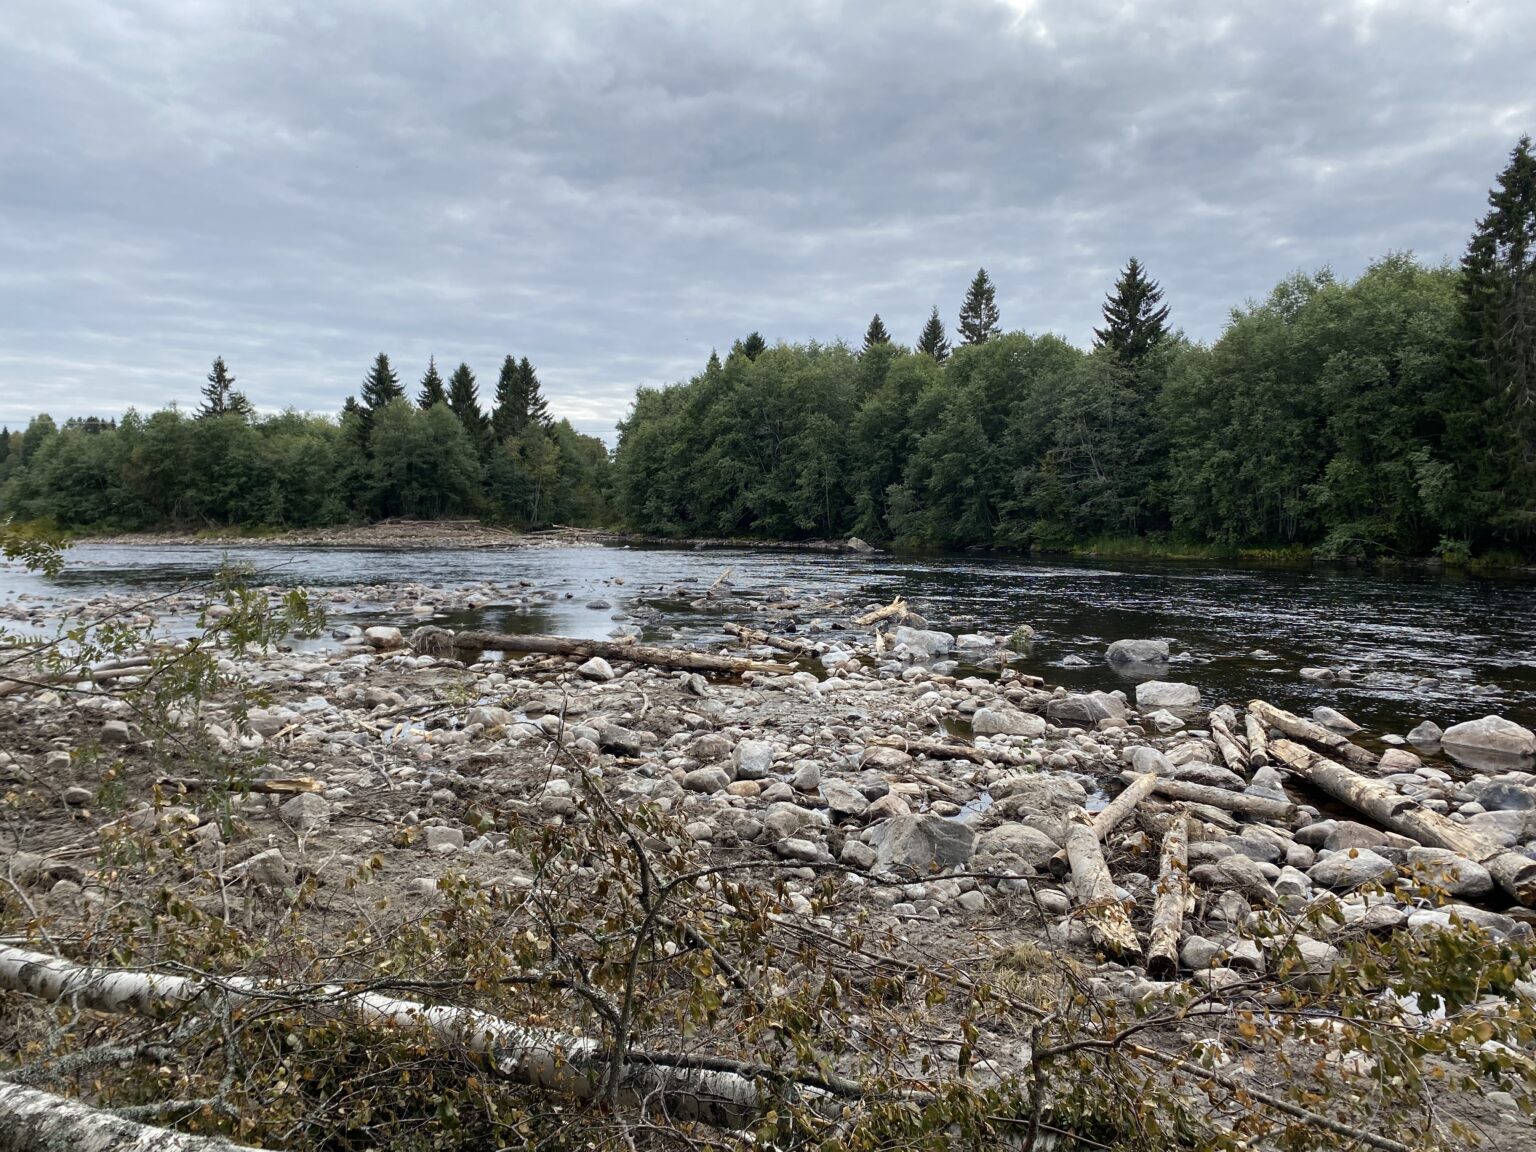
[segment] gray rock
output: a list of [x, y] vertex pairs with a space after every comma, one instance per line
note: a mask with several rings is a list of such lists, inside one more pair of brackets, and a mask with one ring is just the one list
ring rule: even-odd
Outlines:
[[91, 804], [94, 799], [94, 795], [90, 790], [76, 786], [65, 788], [62, 794], [63, 801], [67, 806], [76, 808], [85, 807]]
[[913, 652], [925, 657], [931, 657], [946, 654], [952, 651], [956, 645], [954, 635], [946, 632], [913, 628], [901, 626], [894, 630], [893, 639], [896, 645], [904, 646]]
[[1483, 718], [1454, 725], [1442, 733], [1441, 744], [1448, 749], [1465, 749], [1515, 757], [1536, 755], [1536, 733], [1495, 714]]
[[1161, 776], [1173, 777], [1177, 769], [1160, 750], [1144, 745], [1139, 745], [1132, 749], [1130, 755], [1130, 762], [1134, 771], [1140, 774], [1154, 772]]
[[404, 647], [405, 641], [400, 628], [389, 626], [374, 626], [366, 629], [363, 635], [369, 646], [379, 650], [390, 650]]
[[863, 815], [869, 807], [869, 801], [859, 789], [843, 780], [831, 779], [821, 782], [820, 790], [822, 798], [832, 812], [840, 816], [858, 817]]
[[805, 828], [813, 826], [817, 823], [815, 813], [794, 803], [780, 801], [769, 804], [762, 817], [762, 823], [767, 834], [774, 840], [795, 837]]
[[1516, 847], [1536, 833], [1536, 812], [1517, 810], [1489, 811], [1469, 817], [1465, 822], [1466, 827], [1502, 847]]
[[293, 868], [278, 848], [270, 848], [251, 857], [228, 870], [233, 879], [242, 879], [254, 884], [277, 889], [291, 886], [295, 879]]
[[687, 772], [684, 776], [682, 783], [683, 789], [707, 794], [711, 794], [725, 790], [732, 781], [725, 769], [718, 766], [706, 766]]
[[976, 836], [973, 830], [961, 822], [928, 815], [910, 815], [892, 818], [879, 829], [879, 841], [876, 847], [878, 868], [882, 870], [905, 869], [924, 877], [936, 870], [965, 864], [971, 857]]
[[602, 720], [595, 723], [596, 743], [602, 751], [624, 756], [633, 757], [639, 756], [644, 746], [644, 737], [640, 733], [607, 720]]
[[1412, 773], [1424, 765], [1422, 760], [1414, 754], [1403, 749], [1395, 748], [1388, 748], [1382, 754], [1375, 769], [1378, 774], [1383, 775], [1406, 772]]
[[1159, 733], [1169, 733], [1185, 727], [1185, 721], [1167, 709], [1159, 709], [1149, 714], [1146, 718]]
[[801, 838], [787, 838], [775, 842], [774, 850], [781, 858], [805, 862], [814, 862], [821, 858], [822, 850], [816, 842]]
[[1199, 865], [1191, 869], [1190, 876], [1193, 881], [1203, 887], [1221, 891], [1232, 889], [1249, 899], [1271, 904], [1277, 902], [1278, 894], [1256, 862], [1243, 855], [1234, 854], [1211, 863]]
[[1066, 915], [1071, 909], [1071, 900], [1062, 890], [1051, 888], [1033, 888], [1032, 895], [1042, 911], [1047, 914], [1055, 916]]
[[1474, 861], [1446, 849], [1419, 847], [1406, 850], [1406, 863], [1413, 877], [1445, 890], [1451, 895], [1460, 898], [1474, 898], [1488, 895], [1494, 891], [1494, 883], [1487, 869]]
[[772, 771], [774, 752], [772, 745], [764, 741], [742, 740], [735, 747], [732, 754], [737, 779], [750, 780], [760, 780], [766, 778]]
[[1302, 667], [1299, 672], [1300, 679], [1314, 681], [1332, 681], [1336, 677], [1333, 669], [1325, 667]]
[[1308, 869], [1308, 876], [1315, 884], [1330, 888], [1345, 890], [1373, 883], [1387, 884], [1396, 877], [1397, 867], [1389, 860], [1368, 848], [1331, 852]]
[[862, 871], [867, 871], [875, 865], [877, 857], [875, 850], [868, 845], [857, 839], [849, 838], [845, 842], [839, 856], [839, 862]]
[[820, 765], [814, 761], [803, 760], [797, 761], [790, 785], [797, 791], [804, 793], [814, 793], [821, 787], [821, 772]]
[[1379, 847], [1389, 843], [1389, 837], [1385, 832], [1354, 821], [1337, 821], [1322, 841], [1321, 847], [1331, 851]]
[[128, 723], [121, 720], [109, 720], [103, 723], [100, 734], [101, 743], [107, 745], [124, 745], [131, 742], [132, 737]]
[[1112, 665], [1119, 666], [1148, 665], [1158, 665], [1167, 664], [1169, 657], [1169, 646], [1165, 640], [1131, 639], [1112, 642], [1105, 651], [1106, 660]]
[[1150, 680], [1136, 685], [1136, 700], [1139, 708], [1175, 708], [1186, 709], [1198, 707], [1200, 703], [1200, 691], [1196, 686], [1185, 683]]
[[603, 682], [614, 680], [616, 674], [609, 663], [603, 658], [594, 656], [579, 666], [577, 670], [577, 674], [588, 680]]
[[460, 849], [464, 844], [464, 834], [462, 829], [444, 826], [428, 826], [423, 831], [424, 843], [428, 850], [437, 851]]
[[1340, 712], [1330, 707], [1324, 706], [1317, 706], [1312, 711], [1312, 718], [1317, 722], [1328, 728], [1344, 733], [1354, 733], [1362, 730], [1362, 727]]
[[1101, 702], [1090, 695], [1070, 694], [1063, 697], [1053, 699], [1046, 705], [1046, 713], [1049, 720], [1059, 725], [1089, 728], [1095, 727], [1099, 720], [1109, 718], [1113, 713]]
[[976, 857], [1014, 855], [1037, 871], [1046, 868], [1060, 846], [1051, 837], [1037, 828], [1019, 822], [1010, 822], [989, 829], [976, 838], [974, 849]]
[[1536, 783], [1520, 783], [1506, 780], [1494, 779], [1478, 793], [1478, 802], [1485, 811], [1526, 810], [1536, 809]]
[[286, 820], [303, 831], [320, 826], [329, 820], [332, 810], [332, 805], [320, 795], [313, 793], [302, 793], [291, 798], [280, 806], [279, 811]]
[[492, 706], [476, 706], [470, 710], [466, 717], [466, 725], [479, 725], [486, 728], [498, 727], [505, 728], [512, 726], [515, 722], [514, 716], [508, 709]]
[[1177, 780], [1235, 791], [1244, 791], [1246, 782], [1239, 775], [1226, 768], [1197, 761], [1176, 767], [1173, 775]]
[[1026, 737], [1038, 737], [1044, 735], [1047, 725], [1044, 719], [1036, 715], [1011, 709], [981, 708], [972, 716], [972, 729], [977, 736], [1010, 735]]
[[954, 901], [955, 905], [962, 911], [975, 914], [990, 911], [990, 903], [983, 892], [974, 889], [959, 894]]
[[907, 767], [913, 762], [912, 755], [899, 748], [883, 745], [873, 745], [862, 751], [859, 762], [861, 767], [882, 772], [898, 771]]
[[1416, 746], [1432, 748], [1439, 745], [1443, 734], [1441, 728], [1436, 724], [1430, 721], [1423, 721], [1407, 734], [1407, 740]]

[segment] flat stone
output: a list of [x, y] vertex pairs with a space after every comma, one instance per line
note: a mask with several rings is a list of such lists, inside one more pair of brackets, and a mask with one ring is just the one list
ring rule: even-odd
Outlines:
[[977, 736], [1010, 735], [1033, 738], [1044, 735], [1047, 727], [1046, 721], [1040, 716], [1011, 709], [982, 708], [972, 716], [972, 729]]
[[1334, 826], [1327, 834], [1319, 847], [1332, 851], [1379, 847], [1389, 843], [1389, 837], [1385, 832], [1354, 821], [1337, 821]]
[[1315, 884], [1334, 889], [1350, 889], [1373, 883], [1388, 884], [1397, 874], [1396, 864], [1368, 848], [1332, 852], [1318, 861], [1308, 871], [1308, 876]]
[[316, 793], [300, 793], [282, 804], [279, 810], [284, 818], [301, 829], [310, 829], [326, 823], [330, 818], [332, 811], [332, 804]]
[[912, 764], [913, 758], [910, 754], [899, 748], [882, 745], [872, 745], [862, 752], [859, 762], [861, 767], [884, 772], [898, 771]]
[[875, 850], [868, 845], [857, 839], [849, 838], [844, 844], [839, 856], [839, 861], [848, 866], [863, 871], [867, 871], [875, 865], [877, 857]]
[[405, 641], [401, 629], [391, 626], [373, 626], [366, 629], [363, 634], [365, 640], [370, 647], [380, 650], [388, 650], [397, 649], [405, 646]]
[[768, 776], [772, 770], [774, 755], [774, 746], [764, 741], [750, 740], [742, 740], [733, 748], [732, 757], [736, 779], [760, 780]]
[[1401, 772], [1414, 772], [1424, 765], [1422, 760], [1416, 755], [1403, 749], [1389, 747], [1381, 756], [1376, 767], [1378, 774], [1385, 775]]
[[1407, 849], [1405, 854], [1406, 862], [1412, 876], [1436, 887], [1445, 889], [1450, 895], [1460, 898], [1475, 898], [1491, 894], [1495, 887], [1493, 879], [1485, 867], [1450, 850], [1427, 847]]
[[705, 766], [686, 773], [682, 782], [683, 789], [708, 794], [724, 791], [731, 783], [730, 775], [720, 766]]
[[1198, 687], [1186, 683], [1149, 680], [1136, 685], [1136, 699], [1138, 708], [1161, 708], [1186, 709], [1199, 707], [1201, 697]]
[[858, 817], [863, 815], [868, 809], [870, 802], [859, 789], [843, 780], [830, 779], [821, 781], [820, 789], [821, 797], [831, 811], [838, 816]]
[[929, 657], [946, 654], [954, 650], [955, 640], [953, 635], [946, 632], [913, 628], [902, 626], [895, 628], [892, 638], [896, 645], [905, 647], [918, 655]]
[[1312, 710], [1312, 719], [1323, 726], [1342, 733], [1352, 733], [1362, 731], [1362, 727], [1340, 712], [1330, 707], [1319, 705]]
[[775, 853], [784, 859], [806, 862], [814, 862], [821, 858], [822, 850], [816, 842], [807, 839], [790, 837], [777, 841], [774, 846]]
[[132, 737], [128, 723], [121, 720], [109, 720], [103, 723], [100, 733], [100, 742], [105, 745], [124, 745], [131, 742]]
[[1105, 656], [1109, 664], [1117, 666], [1154, 665], [1166, 664], [1169, 659], [1169, 644], [1164, 640], [1142, 639], [1127, 639], [1112, 642], [1106, 649]]
[[1037, 871], [1046, 867], [1060, 847], [1051, 837], [1037, 828], [1023, 823], [1011, 822], [988, 829], [976, 838], [974, 849], [976, 856], [1014, 855]]
[[1492, 715], [1455, 725], [1443, 732], [1440, 743], [1447, 749], [1465, 749], [1515, 757], [1536, 755], [1536, 733], [1499, 716]]
[[428, 850], [435, 851], [458, 849], [464, 847], [464, 834], [462, 829], [444, 826], [428, 826], [423, 831], [423, 841]]

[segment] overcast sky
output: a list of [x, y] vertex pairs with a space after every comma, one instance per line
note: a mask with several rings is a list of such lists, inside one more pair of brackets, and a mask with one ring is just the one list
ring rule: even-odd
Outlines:
[[212, 357], [221, 353], [258, 407], [336, 411], [382, 348], [413, 387], [433, 354], [445, 371], [467, 359], [488, 395], [505, 352], [534, 360], [555, 413], [609, 439], [636, 386], [687, 378], [711, 351], [756, 328], [770, 340], [857, 340], [875, 310], [909, 344], [934, 303], [950, 325], [976, 266], [991, 270], [1005, 326], [1088, 342], [1105, 289], [1132, 253], [1163, 283], [1176, 322], [1202, 341], [1218, 337], [1229, 309], [1294, 270], [1327, 264], [1348, 276], [1391, 248], [1437, 260], [1458, 255], [1517, 136], [1536, 127], [1536, 4], [1526, 0], [951, 0], [514, 3], [510, 0], [4, 0], [0, 15], [0, 422], [192, 403]]

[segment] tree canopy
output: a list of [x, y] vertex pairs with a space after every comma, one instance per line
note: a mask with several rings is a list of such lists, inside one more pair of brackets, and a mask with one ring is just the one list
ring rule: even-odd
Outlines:
[[985, 268], [979, 268], [970, 285], [959, 315], [958, 332], [963, 345], [981, 344], [1001, 333], [999, 309], [995, 301], [995, 289]]
[[1137, 258], [1131, 257], [1103, 306], [1104, 327], [1095, 329], [1095, 346], [1108, 348], [1123, 360], [1134, 362], [1146, 356], [1165, 336], [1170, 307], [1161, 304], [1163, 293], [1157, 282], [1149, 279]]
[[931, 313], [920, 334], [916, 346], [917, 351], [941, 363], [949, 357], [950, 347], [945, 328], [939, 314], [937, 306], [934, 306]]
[[441, 403], [447, 403], [447, 396], [442, 378], [435, 364], [435, 357], [432, 357], [422, 379], [417, 401], [418, 407], [425, 410]]

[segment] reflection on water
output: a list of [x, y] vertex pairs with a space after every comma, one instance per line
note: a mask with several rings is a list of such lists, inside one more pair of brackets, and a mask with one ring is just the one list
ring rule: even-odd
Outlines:
[[[386, 588], [332, 614], [338, 622], [411, 624], [429, 619], [452, 626], [601, 638], [623, 623], [639, 626], [647, 638], [727, 642], [720, 624], [745, 615], [696, 612], [687, 606], [728, 566], [736, 589], [764, 603], [790, 593], [805, 597], [847, 596], [856, 606], [904, 595], [941, 627], [1002, 633], [1027, 622], [1038, 630], [1030, 665], [1050, 680], [1077, 688], [1129, 686], [1102, 660], [1106, 643], [1118, 638], [1166, 637], [1175, 655], [1167, 678], [1195, 683], [1211, 702], [1264, 696], [1295, 710], [1326, 702], [1378, 731], [1403, 731], [1425, 717], [1444, 725], [1496, 711], [1528, 726], [1536, 725], [1536, 582], [1419, 571], [1385, 574], [1343, 569], [1156, 563], [1113, 564], [1022, 559], [862, 557], [776, 551], [589, 548], [400, 551], [248, 548], [232, 554], [258, 571], [261, 582], [353, 587], [411, 581], [443, 589], [491, 581], [497, 591], [479, 611], [402, 619]], [[55, 581], [0, 567], [0, 594], [167, 588], [208, 573], [222, 558], [217, 548], [81, 546], [68, 553], [68, 570]], [[1352, 668], [1352, 683], [1310, 683], [1297, 677], [1301, 666]], [[587, 608], [598, 597], [611, 607]]]

